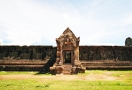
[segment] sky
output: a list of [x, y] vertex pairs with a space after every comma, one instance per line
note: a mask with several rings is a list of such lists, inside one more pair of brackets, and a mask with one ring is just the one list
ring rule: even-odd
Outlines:
[[55, 39], [59, 37], [68, 26], [78, 38], [79, 36], [80, 38], [80, 45], [105, 45], [109, 46], [112, 45], [124, 46], [125, 44], [125, 40], [128, 36], [132, 38], [132, 0], [0, 0], [0, 39], [1, 45], [49, 45], [56, 46], [56, 43]]

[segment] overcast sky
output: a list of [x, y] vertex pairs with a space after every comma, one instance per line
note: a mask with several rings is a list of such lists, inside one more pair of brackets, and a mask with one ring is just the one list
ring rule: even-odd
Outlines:
[[128, 37], [132, 37], [132, 0], [0, 0], [0, 41], [2, 45], [51, 45], [56, 46], [55, 38], [57, 38], [62, 34], [64, 30], [68, 27], [73, 31], [76, 36], [76, 37], [80, 37], [80, 45], [121, 45], [121, 46], [125, 44], [125, 39]]

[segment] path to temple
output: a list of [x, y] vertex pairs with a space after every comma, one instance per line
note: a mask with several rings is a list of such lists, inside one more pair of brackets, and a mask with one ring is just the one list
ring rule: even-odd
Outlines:
[[2, 80], [3, 79], [18, 79], [16, 80], [21, 79], [19, 80], [26, 79], [34, 79], [49, 80], [119, 80], [120, 78], [121, 77], [117, 77], [111, 76], [113, 75], [109, 72], [105, 72], [107, 73], [99, 74], [95, 74], [81, 75], [61, 75], [63, 74], [57, 75], [50, 75], [52, 76], [48, 75], [40, 75], [26, 74], [22, 74], [14, 75], [16, 74], [6, 75], [0, 75], [0, 79]]

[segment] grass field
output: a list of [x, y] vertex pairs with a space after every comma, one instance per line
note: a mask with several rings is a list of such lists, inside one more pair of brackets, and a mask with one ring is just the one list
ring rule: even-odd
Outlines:
[[38, 72], [5, 72], [1, 71], [0, 74], [0, 90], [132, 90], [132, 71], [112, 71], [94, 70], [89, 70], [91, 71], [86, 71], [86, 73], [85, 74], [71, 75], [59, 75], [41, 74], [35, 74]]

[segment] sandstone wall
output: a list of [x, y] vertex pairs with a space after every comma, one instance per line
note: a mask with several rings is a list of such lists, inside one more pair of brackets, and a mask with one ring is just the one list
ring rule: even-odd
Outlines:
[[0, 72], [1, 70], [4, 71], [34, 71], [47, 72], [49, 71], [49, 67], [53, 65], [55, 61], [56, 57], [56, 47], [50, 46], [0, 46]]
[[92, 61], [95, 60], [99, 61], [100, 60], [113, 60], [118, 61], [116, 60], [121, 61], [132, 61], [132, 47], [118, 46], [81, 46], [79, 47], [80, 51], [79, 49], [80, 53], [80, 60]]
[[[51, 67], [54, 63], [56, 59], [56, 51], [57, 53], [56, 47], [50, 46], [0, 46], [0, 70], [9, 71], [36, 71], [45, 72], [49, 72], [49, 67]], [[79, 46], [79, 56], [80, 60], [84, 66], [88, 69], [132, 69], [132, 47], [122, 46]]]
[[49, 60], [51, 58], [52, 54], [53, 47], [51, 46], [0, 46], [0, 60]]
[[[39, 60], [46, 61], [50, 59], [51, 58], [55, 58], [56, 52], [56, 50], [54, 52], [55, 55], [53, 55], [53, 52], [54, 48], [56, 49], [56, 47], [50, 46], [0, 46], [0, 60]], [[80, 50], [79, 54], [80, 60], [85, 60], [89, 61], [96, 60], [113, 60], [128, 61], [132, 60], [132, 47], [120, 46], [79, 46], [79, 52]]]

